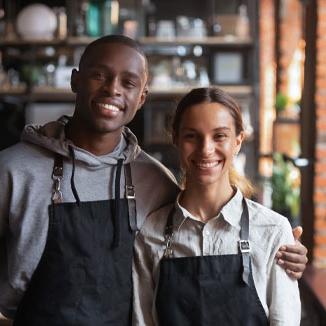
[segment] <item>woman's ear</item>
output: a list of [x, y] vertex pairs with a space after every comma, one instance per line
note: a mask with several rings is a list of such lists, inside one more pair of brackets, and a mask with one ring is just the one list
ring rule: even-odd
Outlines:
[[236, 137], [236, 146], [234, 154], [236, 156], [240, 151], [242, 143], [244, 139], [245, 135], [244, 131], [241, 131]]
[[75, 93], [77, 93], [78, 87], [79, 72], [74, 68], [72, 71], [71, 77], [71, 81], [70, 83], [72, 92]]

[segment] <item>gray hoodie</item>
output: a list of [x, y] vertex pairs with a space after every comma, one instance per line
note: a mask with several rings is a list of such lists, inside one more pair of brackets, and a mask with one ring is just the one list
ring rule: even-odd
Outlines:
[[[141, 150], [137, 143], [137, 139], [128, 128], [124, 128], [120, 143], [111, 154], [96, 156], [82, 149], [75, 146], [65, 138], [63, 121], [50, 122], [43, 127], [32, 125], [26, 126], [23, 132], [21, 142], [7, 149], [0, 152], [0, 312], [9, 317], [13, 318], [18, 305], [40, 260], [46, 242], [48, 226], [48, 207], [51, 203], [53, 182], [51, 178], [54, 161], [54, 153], [59, 153], [64, 156], [64, 171], [61, 189], [62, 189], [64, 202], [75, 202], [71, 187], [70, 180], [72, 169], [72, 163], [68, 146], [72, 146], [75, 153], [75, 172], [74, 181], [80, 200], [85, 201], [105, 200], [114, 198], [114, 182], [117, 160], [123, 157], [124, 163], [131, 163], [132, 179], [136, 194], [137, 223], [140, 228], [146, 217], [153, 211], [175, 199], [178, 189], [172, 175], [164, 166]], [[121, 193], [124, 193], [124, 178], [122, 174]]]

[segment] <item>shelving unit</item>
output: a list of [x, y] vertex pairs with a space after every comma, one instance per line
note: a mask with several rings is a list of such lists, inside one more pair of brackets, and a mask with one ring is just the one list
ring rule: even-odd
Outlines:
[[[151, 77], [149, 95], [143, 110], [139, 112], [130, 126], [136, 134], [142, 146], [173, 170], [177, 172], [177, 159], [168, 139], [166, 129], [169, 120], [174, 111], [177, 101], [192, 88], [213, 84], [217, 85], [236, 98], [244, 108], [245, 121], [254, 129], [243, 148], [246, 158], [246, 174], [253, 179], [257, 177], [258, 147], [259, 140], [258, 121], [258, 69], [257, 20], [259, 8], [259, 0], [229, 1], [204, 0], [200, 5], [197, 0], [163, 1], [153, 0], [144, 2], [140, 0], [131, 1], [119, 0], [121, 12], [129, 12], [129, 17], [120, 19], [136, 19], [138, 28], [137, 39], [143, 47], [149, 61]], [[22, 64], [30, 66], [50, 63], [56, 65], [60, 55], [67, 56], [68, 66], [76, 66], [83, 48], [97, 37], [86, 35], [76, 35], [74, 30], [75, 10], [81, 4], [75, 0], [66, 0], [68, 19], [68, 34], [65, 39], [25, 40], [13, 37], [6, 39], [0, 36], [0, 51], [3, 55], [4, 66], [7, 70], [11, 65], [18, 70]], [[72, 105], [75, 97], [68, 86], [58, 88], [46, 83], [30, 83], [26, 86], [21, 85], [11, 88], [0, 86], [0, 98], [15, 97], [30, 107], [35, 103], [58, 103], [58, 105], [68, 103]], [[154, 16], [156, 27], [163, 20], [174, 21], [177, 30], [177, 21], [180, 16], [189, 17], [189, 23], [196, 17], [206, 23], [207, 35], [195, 36], [176, 35], [172, 37], [161, 37], [150, 32], [148, 27]], [[216, 8], [219, 18], [231, 17], [233, 22], [238, 12], [239, 3], [247, 6], [251, 34], [239, 36], [231, 32], [213, 34], [210, 30], [210, 18]], [[159, 68], [166, 69], [164, 77], [168, 77], [164, 85], [160, 80], [155, 83]], [[123, 33], [123, 22], [116, 33]], [[233, 55], [234, 61], [222, 61]], [[51, 56], [45, 53], [45, 49], [50, 49]], [[233, 79], [227, 80], [234, 73]], [[54, 7], [57, 2], [53, 1]], [[58, 4], [63, 5], [61, 0]]]

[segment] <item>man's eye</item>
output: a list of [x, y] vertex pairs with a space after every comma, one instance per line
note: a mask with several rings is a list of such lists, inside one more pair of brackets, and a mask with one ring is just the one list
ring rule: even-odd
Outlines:
[[92, 72], [91, 75], [92, 78], [98, 80], [103, 80], [105, 79], [105, 75], [103, 73], [99, 72]]
[[194, 139], [195, 138], [195, 134], [190, 133], [188, 134], [184, 134], [184, 138], [187, 139]]

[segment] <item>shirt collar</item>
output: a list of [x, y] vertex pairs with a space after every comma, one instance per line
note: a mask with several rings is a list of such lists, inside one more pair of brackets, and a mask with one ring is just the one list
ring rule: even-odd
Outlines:
[[180, 197], [182, 193], [183, 192], [180, 192], [177, 197], [176, 202], [176, 207], [177, 211], [179, 210], [184, 218], [189, 218], [194, 220], [199, 221], [203, 223], [200, 219], [192, 214], [185, 208], [180, 204]]
[[[222, 208], [221, 212], [211, 219], [210, 220], [214, 219], [221, 214], [224, 220], [233, 226], [239, 225], [240, 220], [243, 208], [242, 202], [243, 196], [240, 190], [236, 188], [236, 192], [235, 194], [226, 205]], [[180, 197], [182, 192], [180, 192], [177, 197], [175, 206], [177, 212], [176, 216], [178, 222], [185, 218], [189, 218], [204, 223], [201, 220], [189, 212], [187, 209], [180, 205]]]
[[225, 221], [232, 225], [232, 226], [236, 226], [239, 225], [243, 209], [242, 200], [243, 200], [243, 196], [240, 190], [236, 188], [236, 192], [235, 194], [227, 204], [222, 208], [221, 213]]

